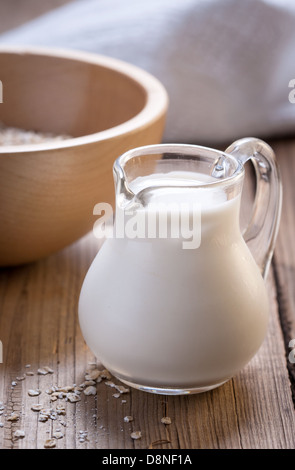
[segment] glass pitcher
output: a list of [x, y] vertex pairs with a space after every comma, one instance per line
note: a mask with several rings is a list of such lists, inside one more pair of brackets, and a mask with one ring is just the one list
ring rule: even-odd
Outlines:
[[[117, 159], [114, 165], [114, 173], [116, 192], [116, 215], [111, 237], [107, 238], [88, 271], [81, 290], [79, 305], [79, 317], [81, 329], [87, 344], [108, 370], [125, 384], [145, 391], [163, 394], [183, 394], [203, 392], [218, 387], [230, 379], [247, 364], [260, 347], [266, 334], [269, 308], [264, 282], [272, 256], [280, 218], [282, 194], [280, 179], [273, 151], [265, 142], [254, 138], [245, 138], [234, 143], [224, 152], [200, 146], [176, 144], [160, 144], [130, 150]], [[245, 232], [241, 233], [239, 221], [241, 194], [244, 177], [244, 165], [251, 158], [257, 177], [255, 201], [251, 220]]]

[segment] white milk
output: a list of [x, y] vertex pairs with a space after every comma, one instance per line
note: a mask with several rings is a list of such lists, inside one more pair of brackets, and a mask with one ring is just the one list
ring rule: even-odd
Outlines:
[[[107, 239], [94, 261], [85, 279], [80, 298], [79, 313], [82, 332], [88, 345], [105, 366], [119, 378], [134, 384], [158, 388], [205, 389], [226, 381], [241, 369], [258, 350], [266, 333], [268, 314], [267, 300], [262, 277], [240, 233], [239, 224], [240, 197], [227, 201], [225, 193], [219, 189], [187, 189], [187, 193], [181, 190], [181, 199], [186, 200], [198, 200], [201, 204], [201, 243], [198, 249], [182, 249], [181, 240], [167, 239]], [[209, 177], [174, 172], [167, 175], [155, 175], [151, 178], [139, 178], [130, 184], [134, 192], [146, 187], [173, 179], [180, 184], [191, 179], [206, 183]], [[176, 190], [174, 195], [161, 190], [155, 190], [152, 201], [175, 200]]]

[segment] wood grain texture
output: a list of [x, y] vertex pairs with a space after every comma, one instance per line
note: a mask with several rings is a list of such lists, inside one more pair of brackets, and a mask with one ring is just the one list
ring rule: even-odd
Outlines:
[[[114, 390], [102, 383], [97, 385], [97, 397], [81, 395], [81, 401], [76, 404], [66, 403], [65, 428], [58, 420], [39, 423], [37, 414], [30, 410], [32, 403], [39, 402], [48, 407], [49, 397], [44, 391], [52, 385], [67, 385], [82, 383], [89, 362], [96, 361], [82, 339], [77, 316], [77, 303], [83, 278], [98, 249], [98, 243], [91, 234], [59, 253], [33, 264], [17, 268], [3, 269], [0, 273], [0, 338], [3, 343], [4, 363], [0, 365], [0, 399], [5, 405], [4, 413], [0, 418], [4, 425], [0, 430], [0, 448], [43, 448], [44, 442], [56, 429], [61, 428], [64, 438], [57, 441], [56, 448], [93, 448], [118, 449], [149, 448], [153, 442], [153, 448], [174, 449], [207, 448], [218, 449], [263, 448], [286, 449], [295, 447], [295, 422], [289, 369], [281, 324], [282, 320], [280, 299], [284, 299], [283, 306], [285, 315], [292, 315], [292, 287], [294, 254], [287, 249], [281, 232], [276, 257], [276, 276], [271, 269], [267, 285], [270, 302], [270, 320], [267, 338], [257, 355], [239, 375], [218, 389], [200, 395], [171, 397], [153, 395], [135, 390], [118, 398], [113, 397]], [[10, 383], [27, 370], [35, 370], [46, 365], [52, 367], [54, 374], [44, 376], [34, 375], [12, 387]], [[286, 228], [290, 244], [294, 230], [294, 220], [289, 216]], [[12, 411], [20, 412], [20, 421], [14, 424], [6, 420]], [[17, 429], [25, 429], [26, 437], [21, 440], [15, 440], [12, 433]], [[27, 391], [39, 387], [43, 393], [37, 398], [29, 397]], [[135, 441], [131, 440], [130, 433], [134, 430], [142, 430], [142, 439]], [[171, 416], [172, 424], [166, 426], [160, 422], [163, 416]], [[88, 440], [80, 442], [80, 431], [88, 431]], [[123, 419], [127, 414], [135, 417], [133, 422], [125, 423]], [[277, 293], [275, 280], [280, 279], [281, 293]], [[287, 160], [284, 156], [280, 161], [285, 173], [284, 165]], [[284, 189], [288, 201], [288, 193], [292, 189]], [[31, 364], [30, 369], [25, 369], [25, 364]], [[291, 321], [290, 336], [294, 326]], [[56, 407], [56, 402], [50, 406]]]
[[[295, 227], [295, 214], [294, 210], [295, 204], [295, 189], [294, 185], [295, 165], [295, 144], [294, 140], [286, 140], [275, 143], [273, 147], [279, 157], [283, 187], [283, 204], [281, 221], [275, 253], [273, 265], [274, 265], [277, 293], [279, 304], [279, 313], [285, 342], [286, 356], [288, 356], [292, 350], [289, 346], [290, 340], [295, 338], [295, 247], [294, 239]], [[294, 403], [295, 403], [295, 364], [287, 361]]]

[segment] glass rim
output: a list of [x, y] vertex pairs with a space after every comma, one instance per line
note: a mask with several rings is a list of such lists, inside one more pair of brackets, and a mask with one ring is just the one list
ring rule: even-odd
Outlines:
[[[122, 179], [124, 179], [125, 184], [130, 192], [133, 192], [127, 182], [126, 174], [124, 167], [128, 161], [135, 157], [160, 153], [181, 154], [185, 156], [201, 156], [206, 154], [214, 156], [222, 156], [234, 163], [236, 167], [232, 175], [223, 177], [215, 181], [204, 183], [189, 184], [185, 185], [186, 188], [195, 189], [210, 189], [224, 187], [229, 185], [238, 183], [243, 176], [245, 171], [242, 162], [230, 154], [223, 151], [200, 145], [188, 144], [161, 143], [137, 147], [126, 151], [115, 160], [113, 167], [114, 172]], [[178, 188], [182, 188], [185, 186], [172, 183], [174, 185], [169, 185], [165, 184], [161, 185], [150, 186], [149, 189], [153, 188], [169, 188], [173, 187]]]

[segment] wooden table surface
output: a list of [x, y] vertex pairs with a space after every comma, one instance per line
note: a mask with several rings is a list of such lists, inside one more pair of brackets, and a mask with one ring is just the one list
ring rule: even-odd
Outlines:
[[[55, 255], [30, 265], [0, 270], [0, 339], [3, 344], [3, 362], [0, 366], [0, 421], [0, 448], [43, 448], [46, 440], [51, 438], [55, 432], [62, 432], [63, 438], [54, 440], [57, 448], [149, 449], [234, 448], [293, 448], [295, 444], [295, 421], [294, 410], [295, 388], [295, 365], [288, 360], [289, 342], [295, 335], [295, 245], [294, 241], [295, 227], [295, 183], [295, 141], [285, 140], [272, 143], [280, 164], [284, 190], [283, 214], [274, 258], [267, 283], [270, 306], [270, 320], [268, 334], [262, 347], [248, 366], [233, 379], [218, 389], [198, 395], [169, 397], [150, 394], [134, 390], [115, 398], [113, 388], [105, 385], [106, 379], [97, 385], [97, 396], [86, 396], [81, 392], [81, 400], [76, 403], [67, 402], [63, 399], [51, 402], [46, 390], [53, 386], [68, 386], [83, 383], [86, 370], [93, 367], [95, 359], [83, 341], [77, 319], [77, 303], [83, 278], [98, 248], [97, 241], [90, 235]], [[31, 405], [39, 402], [46, 408], [56, 409], [59, 404], [65, 404], [65, 415], [54, 415], [45, 422], [38, 421], [38, 413], [31, 410]], [[36, 370], [49, 366], [54, 374], [39, 375]], [[129, 434], [140, 429], [142, 438], [134, 441]], [[43, 392], [37, 397], [30, 397], [27, 390], [37, 390]], [[26, 437], [17, 439], [14, 435], [15, 430], [23, 430]], [[168, 425], [161, 423], [162, 416], [169, 416], [172, 422]], [[133, 416], [133, 422], [124, 422], [124, 416]], [[8, 420], [14, 411], [18, 421]], [[24, 374], [34, 372], [21, 380]]]

